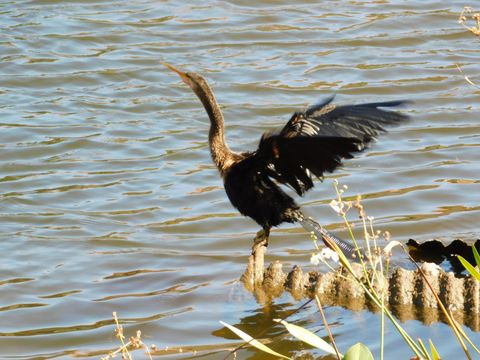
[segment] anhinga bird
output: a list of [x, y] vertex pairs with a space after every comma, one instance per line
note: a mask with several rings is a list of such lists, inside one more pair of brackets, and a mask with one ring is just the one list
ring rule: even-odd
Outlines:
[[353, 248], [349, 244], [329, 234], [316, 222], [304, 215], [300, 208], [290, 196], [279, 187], [277, 183], [288, 185], [301, 195], [313, 187], [313, 176], [320, 178], [326, 172], [333, 172], [341, 163], [342, 159], [353, 158], [352, 154], [363, 150], [368, 143], [385, 130], [383, 126], [394, 125], [408, 119], [406, 115], [391, 111], [380, 110], [379, 107], [391, 107], [401, 105], [405, 101], [397, 101], [339, 106], [332, 104], [333, 97], [302, 111], [295, 112], [285, 126], [279, 132], [267, 132], [261, 137], [257, 151], [239, 153], [231, 151], [225, 140], [224, 117], [211, 88], [207, 82], [201, 75], [191, 72], [184, 72], [169, 64], [162, 63], [177, 74], [189, 86], [201, 101], [210, 119], [209, 141], [211, 156], [223, 179], [226, 192], [231, 202], [242, 214], [254, 220], [264, 229], [257, 234], [254, 246], [261, 244], [266, 245], [271, 228], [285, 222], [291, 223], [298, 222], [309, 231], [313, 231], [318, 238], [324, 238], [325, 233], [344, 250], [352, 254]]

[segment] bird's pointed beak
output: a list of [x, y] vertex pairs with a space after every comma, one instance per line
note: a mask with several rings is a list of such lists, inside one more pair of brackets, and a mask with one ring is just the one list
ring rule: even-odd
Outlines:
[[161, 62], [161, 64], [179, 75], [182, 80], [187, 84], [189, 84], [188, 78], [186, 73], [180, 70], [174, 66], [165, 62]]

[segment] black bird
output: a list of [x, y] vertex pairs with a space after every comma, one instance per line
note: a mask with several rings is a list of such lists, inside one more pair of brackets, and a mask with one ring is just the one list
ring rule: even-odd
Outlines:
[[332, 103], [333, 97], [302, 111], [295, 112], [285, 126], [279, 132], [267, 132], [261, 137], [257, 151], [239, 153], [231, 151], [225, 140], [224, 117], [211, 88], [207, 82], [201, 75], [191, 72], [184, 72], [169, 64], [162, 63], [177, 74], [189, 86], [201, 101], [210, 119], [209, 141], [211, 156], [223, 179], [226, 192], [231, 202], [243, 215], [251, 217], [262, 227], [255, 240], [254, 249], [260, 244], [267, 245], [271, 227], [279, 225], [284, 222], [292, 223], [299, 222], [309, 231], [313, 231], [317, 237], [325, 239], [325, 234], [344, 250], [352, 254], [354, 251], [351, 245], [329, 234], [314, 220], [306, 217], [292, 198], [279, 187], [277, 183], [288, 185], [301, 195], [314, 186], [313, 177], [321, 178], [325, 172], [332, 172], [341, 165], [342, 158], [351, 159], [354, 153], [361, 151], [379, 134], [385, 132], [384, 126], [395, 125], [408, 119], [406, 115], [391, 111], [386, 111], [378, 108], [402, 105], [406, 101], [397, 101], [337, 106]]

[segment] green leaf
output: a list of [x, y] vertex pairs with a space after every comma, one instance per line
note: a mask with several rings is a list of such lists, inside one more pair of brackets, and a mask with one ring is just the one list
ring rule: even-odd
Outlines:
[[427, 350], [422, 340], [420, 339], [422, 338], [418, 338], [417, 340], [423, 352], [425, 357], [429, 360], [431, 360]]
[[480, 281], [480, 272], [474, 267], [465, 259], [462, 256], [458, 255], [457, 256], [457, 257], [465, 268], [466, 268], [467, 271], [479, 281]]
[[474, 257], [476, 261], [477, 266], [480, 268], [480, 256], [475, 246], [475, 244], [472, 245], [472, 249], [474, 256]]
[[221, 324], [229, 329], [246, 342], [250, 345], [260, 350], [275, 356], [285, 359], [289, 359], [291, 360], [292, 359], [281, 354], [276, 352], [252, 337], [246, 333], [233, 326], [226, 323], [222, 321], [220, 321]]
[[432, 355], [433, 360], [441, 360], [441, 358], [433, 343], [431, 339], [429, 339], [429, 342]]
[[342, 359], [345, 360], [374, 360], [373, 356], [368, 347], [361, 343], [357, 343], [348, 349], [347, 353], [345, 355]]
[[306, 329], [296, 325], [291, 324], [284, 320], [275, 319], [274, 321], [278, 322], [284, 325], [291, 335], [308, 344], [324, 351], [331, 354], [336, 354], [335, 349], [331, 345], [315, 334]]

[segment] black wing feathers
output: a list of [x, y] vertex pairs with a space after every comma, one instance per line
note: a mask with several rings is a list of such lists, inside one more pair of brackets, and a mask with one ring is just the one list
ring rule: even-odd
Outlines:
[[[290, 137], [305, 135], [310, 136], [320, 135], [350, 137], [354, 137], [363, 141], [365, 146], [370, 141], [381, 133], [386, 131], [383, 127], [397, 124], [408, 119], [406, 115], [396, 112], [379, 109], [379, 107], [389, 107], [398, 106], [407, 102], [405, 101], [395, 101], [354, 105], [336, 106], [330, 103], [334, 98], [330, 98], [325, 101], [309, 108], [302, 112], [297, 112], [290, 120], [281, 131], [282, 135]], [[316, 129], [316, 134], [314, 135], [312, 129]]]
[[313, 115], [314, 113], [319, 111], [323, 109], [334, 100], [335, 96], [333, 95], [318, 103], [313, 105], [306, 109], [305, 112], [304, 111], [306, 117], [309, 117]]
[[318, 104], [312, 106], [302, 112], [296, 112], [280, 132], [276, 134], [265, 133], [261, 140], [256, 154], [263, 171], [270, 177], [282, 183], [290, 185], [300, 196], [314, 185], [311, 176], [321, 177], [324, 172], [332, 172], [339, 166], [343, 158], [352, 158], [354, 153], [362, 150], [375, 138], [381, 133], [386, 131], [384, 127], [395, 125], [409, 118], [405, 115], [397, 112], [378, 109], [402, 105], [406, 101], [395, 101], [354, 105], [336, 106], [332, 104], [333, 96]]
[[360, 142], [356, 139], [352, 138], [334, 137], [308, 137], [304, 136], [288, 138], [278, 135], [268, 135], [263, 137], [260, 143], [258, 153], [263, 157], [265, 161], [269, 162], [268, 175], [273, 178], [282, 183], [290, 185], [297, 193], [301, 195], [306, 191], [313, 187], [312, 174], [320, 178], [326, 172], [332, 172], [341, 164], [342, 158], [353, 158], [353, 153], [359, 151]]

